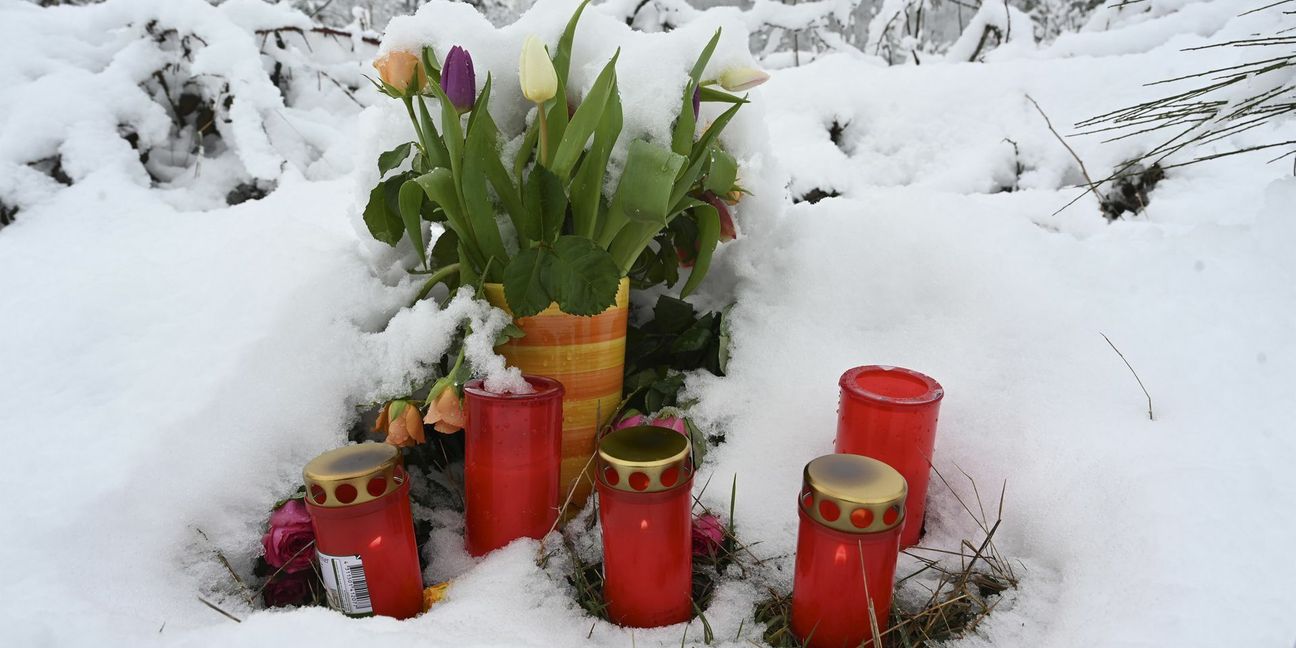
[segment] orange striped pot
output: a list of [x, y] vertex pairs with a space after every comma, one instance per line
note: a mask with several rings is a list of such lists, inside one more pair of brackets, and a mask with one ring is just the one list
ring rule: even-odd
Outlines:
[[[613, 306], [596, 316], [578, 316], [566, 314], [554, 303], [537, 315], [514, 320], [526, 335], [495, 348], [511, 366], [517, 366], [523, 373], [552, 377], [562, 382], [565, 392], [563, 403], [563, 431], [560, 500], [564, 501], [575, 486], [570, 514], [581, 507], [591, 492], [592, 482], [581, 477], [594, 451], [597, 431], [610, 421], [622, 398], [626, 335], [629, 307], [629, 280], [623, 277]], [[502, 284], [484, 285], [487, 301], [510, 313]]]

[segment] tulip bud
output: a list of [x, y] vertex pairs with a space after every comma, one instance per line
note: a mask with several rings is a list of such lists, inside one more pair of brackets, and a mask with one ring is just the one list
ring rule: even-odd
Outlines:
[[[415, 55], [404, 51], [392, 51], [374, 61], [373, 65], [383, 82], [391, 86], [402, 94], [414, 94], [422, 91], [426, 86], [428, 81], [426, 73], [419, 58]], [[416, 84], [416, 88], [410, 89], [412, 81]]]
[[736, 236], [736, 230], [735, 225], [727, 204], [712, 192], [708, 191], [702, 195], [703, 200], [715, 208], [719, 216], [720, 222], [720, 233], [719, 240], [722, 242], [732, 241]]
[[387, 436], [384, 442], [399, 447], [408, 447], [426, 442], [419, 409], [414, 402], [399, 400], [390, 403], [385, 407], [375, 427], [375, 431], [385, 427]]
[[475, 73], [471, 57], [467, 51], [461, 47], [453, 46], [445, 58], [441, 75], [441, 86], [446, 96], [459, 112], [463, 113], [472, 109], [476, 93]]
[[451, 434], [465, 427], [466, 419], [459, 393], [453, 386], [446, 384], [442, 388], [439, 394], [435, 395], [423, 422], [434, 426], [437, 431], [443, 434]]
[[769, 79], [769, 74], [760, 69], [744, 67], [740, 68], [729, 68], [722, 73], [718, 80], [721, 86], [726, 90], [732, 92], [745, 91], [760, 85]]
[[702, 86], [697, 85], [693, 91], [692, 100], [692, 107], [695, 120], [697, 119], [700, 113], [701, 96], [700, 91]]
[[557, 76], [551, 60], [544, 46], [537, 37], [533, 35], [527, 37], [523, 44], [519, 62], [519, 80], [524, 96], [533, 103], [541, 104], [553, 98], [557, 91]]

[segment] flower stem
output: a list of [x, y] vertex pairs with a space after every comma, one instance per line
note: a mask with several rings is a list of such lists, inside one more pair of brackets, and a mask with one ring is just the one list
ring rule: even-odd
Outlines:
[[440, 283], [453, 274], [458, 273], [460, 269], [460, 264], [456, 262], [447, 265], [437, 270], [427, 279], [417, 295], [411, 303], [411, 307], [419, 301], [427, 297], [436, 284]]
[[544, 105], [538, 103], [537, 106], [538, 113], [537, 118], [539, 122], [540, 160], [540, 165], [548, 167], [548, 133], [546, 123], [546, 115]]

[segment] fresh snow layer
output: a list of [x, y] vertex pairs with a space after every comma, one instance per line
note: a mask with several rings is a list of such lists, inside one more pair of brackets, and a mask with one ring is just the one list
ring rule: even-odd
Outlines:
[[[708, 506], [724, 511], [736, 475], [738, 532], [772, 566], [768, 582], [725, 581], [707, 613], [718, 646], [751, 646], [762, 635], [750, 612], [769, 587], [790, 587], [799, 478], [804, 462], [832, 450], [838, 375], [852, 365], [876, 363], [912, 367], [936, 377], [945, 387], [935, 464], [965, 502], [975, 502], [967, 472], [993, 518], [1005, 488], [999, 549], [1019, 567], [1022, 583], [961, 646], [1288, 646], [1296, 639], [1296, 561], [1289, 555], [1296, 532], [1296, 443], [1289, 421], [1296, 382], [1296, 179], [1261, 153], [1171, 171], [1143, 215], [1107, 225], [1090, 197], [1053, 216], [1076, 193], [1081, 171], [1023, 96], [1031, 93], [1060, 130], [1085, 117], [1153, 96], [1144, 82], [1238, 59], [1234, 50], [1182, 54], [1179, 48], [1256, 32], [1256, 19], [1234, 19], [1249, 3], [1185, 3], [1112, 31], [1086, 30], [1042, 50], [1010, 49], [984, 63], [882, 68], [875, 59], [838, 56], [776, 74], [730, 132], [754, 195], [736, 209], [743, 239], [726, 245], [703, 298], [720, 306], [734, 290], [733, 353], [727, 378], [692, 377], [698, 422], [728, 439], [712, 450], [696, 481]], [[247, 579], [269, 505], [295, 488], [306, 460], [343, 442], [359, 408], [403, 390], [446, 348], [453, 328], [471, 321], [484, 337], [503, 323], [483, 304], [461, 294], [440, 311], [430, 301], [405, 309], [418, 281], [397, 281], [401, 252], [381, 254], [355, 225], [376, 152], [400, 139], [403, 116], [382, 104], [358, 116], [340, 112], [326, 130], [358, 138], [353, 177], [325, 180], [287, 167], [269, 198], [229, 208], [175, 205], [176, 196], [145, 188], [128, 167], [90, 154], [69, 188], [26, 177], [19, 221], [0, 231], [0, 530], [7, 566], [0, 588], [0, 644], [8, 646], [630, 646], [701, 645], [701, 624], [631, 632], [590, 618], [572, 602], [561, 559], [536, 567], [536, 542], [520, 542], [476, 561], [462, 553], [460, 516], [450, 511], [419, 511], [435, 523], [427, 581], [455, 580], [447, 600], [416, 620], [350, 619], [324, 609], [256, 611], [217, 558], [218, 551]], [[389, 47], [432, 37], [447, 48], [461, 20], [463, 42], [499, 44], [476, 60], [502, 91], [524, 30], [555, 38], [571, 2], [546, 2], [503, 37], [460, 5], [439, 5], [392, 25]], [[598, 62], [623, 40], [622, 79], [676, 67], [693, 54], [676, 50], [722, 23], [739, 33], [722, 45], [726, 61], [746, 61], [736, 12], [719, 9], [671, 34], [635, 35], [592, 14], [577, 59]], [[930, 494], [927, 546], [952, 549], [980, 533], [949, 490], [936, 481]], [[1138, 145], [1069, 139], [1093, 174], [1105, 173]], [[4, 130], [4, 169], [23, 168], [22, 146], [44, 156], [52, 134]], [[1293, 137], [1291, 122], [1240, 135], [1237, 144]], [[819, 187], [843, 196], [785, 207], [785, 180], [793, 197]], [[646, 130], [665, 118], [645, 104], [626, 121]], [[86, 132], [66, 108], [56, 113], [72, 145]], [[1102, 334], [1119, 348], [1152, 394], [1155, 421], [1136, 380]], [[136, 98], [104, 98], [106, 110], [142, 111]], [[832, 121], [848, 122], [843, 149], [827, 137]], [[683, 83], [673, 76], [648, 82], [665, 94]], [[202, 604], [201, 596], [244, 620], [235, 624]], [[33, 17], [35, 9], [0, 3], [7, 15]], [[0, 105], [40, 100], [5, 90]], [[36, 71], [49, 62], [29, 56], [19, 67]], [[525, 122], [521, 112], [500, 119], [510, 129]], [[591, 63], [576, 75], [586, 85], [598, 69]], [[93, 27], [68, 24], [66, 39]]]

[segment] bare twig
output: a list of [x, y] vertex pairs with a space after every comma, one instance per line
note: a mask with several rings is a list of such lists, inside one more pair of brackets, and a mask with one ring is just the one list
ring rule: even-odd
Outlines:
[[1083, 161], [1073, 148], [1067, 143], [1065, 139], [1053, 126], [1050, 119], [1038, 103], [1029, 94], [1025, 94], [1026, 99], [1032, 104], [1042, 117], [1048, 129], [1070, 154], [1077, 163], [1085, 180], [1086, 184], [1097, 200], [1101, 202], [1102, 198], [1097, 189], [1097, 186], [1093, 181]]
[[[209, 601], [198, 595], [197, 599], [206, 606], [226, 617], [236, 622], [241, 623], [242, 620], [238, 618]], [[161, 632], [160, 628], [159, 632]]]
[[1152, 400], [1140, 377], [1123, 354], [1112, 342], [1109, 337], [1100, 331], [1100, 334], [1123, 361], [1135, 378], [1147, 399], [1149, 420], [1154, 420]]

